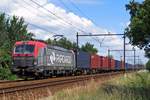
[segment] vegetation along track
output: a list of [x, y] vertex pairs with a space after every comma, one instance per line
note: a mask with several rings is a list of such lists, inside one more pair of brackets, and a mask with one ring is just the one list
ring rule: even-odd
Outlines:
[[106, 73], [102, 74], [88, 75], [77, 76], [61, 78], [47, 79], [40, 80], [24, 81], [19, 81], [9, 82], [11, 83], [7, 82], [6, 84], [6, 81], [3, 85], [3, 83], [0, 83], [0, 94], [9, 93], [15, 92], [18, 91], [22, 91], [30, 89], [33, 89], [45, 87], [57, 87], [59, 85], [72, 83], [76, 82], [75, 83], [77, 82], [89, 80], [93, 78], [95, 79], [97, 78], [109, 76], [121, 74], [121, 72], [115, 72], [113, 73]]

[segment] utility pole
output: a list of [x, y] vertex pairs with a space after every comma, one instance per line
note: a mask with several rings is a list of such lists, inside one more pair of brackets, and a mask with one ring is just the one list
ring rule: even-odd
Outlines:
[[139, 63], [140, 65], [139, 60], [139, 55], [138, 58], [138, 67], [140, 66]]
[[134, 69], [136, 69], [135, 58], [136, 55], [135, 52], [136, 51], [134, 47], [133, 46], [134, 54]]
[[126, 56], [125, 58], [126, 54], [126, 50], [125, 52], [126, 49], [125, 44], [126, 41], [125, 40], [125, 32], [123, 37], [124, 39], [124, 44], [123, 42], [124, 48], [124, 68], [126, 72]]
[[78, 41], [79, 43], [78, 38], [79, 38], [78, 35], [79, 35], [77, 31], [76, 40], [76, 44], [77, 42], [76, 47], [76, 60], [75, 58], [76, 62], [76, 67], [77, 69], [78, 61], [78, 57], [77, 59], [78, 55], [78, 46], [79, 48]]
[[108, 57], [110, 57], [110, 49], [108, 47]]
[[[77, 41], [76, 39], [77, 45], [78, 46], [79, 39], [78, 41], [79, 36], [83, 36], [81, 37], [85, 36], [83, 37], [87, 36], [91, 37], [96, 36], [115, 36], [119, 35], [123, 36], [124, 40], [123, 44], [124, 46], [124, 67], [125, 65], [125, 34], [90, 34], [92, 33], [88, 34], [80, 35], [77, 33], [76, 37]], [[76, 53], [76, 55], [77, 55], [77, 54]]]
[[110, 53], [110, 51], [108, 47], [108, 54], [107, 61], [108, 59], [108, 64], [107, 68], [109, 68], [111, 64]]

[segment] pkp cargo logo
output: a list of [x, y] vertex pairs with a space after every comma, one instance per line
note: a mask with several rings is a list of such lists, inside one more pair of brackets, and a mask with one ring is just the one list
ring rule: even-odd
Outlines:
[[50, 54], [48, 57], [48, 65], [61, 64], [71, 64], [72, 61], [71, 56], [67, 56], [62, 54], [57, 53], [57, 54], [54, 52], [53, 52], [48, 53]]
[[47, 57], [47, 61], [48, 63], [46, 64], [51, 65], [55, 64], [56, 56], [55, 57], [55, 52], [49, 52], [49, 55]]

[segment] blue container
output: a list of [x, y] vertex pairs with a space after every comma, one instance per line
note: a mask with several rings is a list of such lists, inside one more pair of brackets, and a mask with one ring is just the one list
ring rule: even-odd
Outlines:
[[130, 70], [134, 69], [134, 66], [131, 64], [129, 64], [129, 68]]
[[77, 58], [77, 67], [81, 69], [90, 69], [90, 64], [91, 66], [90, 62], [91, 64], [90, 59], [90, 54], [86, 52], [82, 51], [78, 51]]
[[125, 70], [129, 70], [129, 64], [127, 63], [125, 63]]
[[120, 70], [121, 68], [121, 62], [117, 60], [115, 60], [115, 70]]

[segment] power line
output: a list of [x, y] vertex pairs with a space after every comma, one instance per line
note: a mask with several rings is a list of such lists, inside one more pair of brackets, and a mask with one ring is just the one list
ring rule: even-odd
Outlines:
[[74, 12], [62, 1], [64, 0], [58, 0], [63, 6], [71, 12]]
[[[22, 1], [28, 5], [31, 5], [29, 6], [37, 10], [36, 8], [29, 3], [24, 0]], [[54, 19], [55, 18], [49, 15], [50, 14], [45, 13], [46, 15]], [[23, 7], [28, 9], [28, 8], [23, 6]], [[63, 22], [59, 21], [60, 22], [64, 24]], [[64, 28], [66, 27], [64, 26], [63, 26]], [[46, 20], [48, 20], [47, 18]], [[50, 19], [49, 21], [51, 21]], [[30, 10], [29, 9], [29, 11], [30, 11]], [[43, 11], [43, 13], [44, 13], [44, 12]], [[65, 22], [65, 24], [66, 24], [66, 23]]]
[[[27, 21], [25, 21], [27, 24], [32, 26], [36, 28], [38, 28], [46, 32], [51, 33], [56, 35], [56, 33], [50, 31], [37, 25], [31, 23]], [[12, 16], [6, 13], [5, 13], [7, 16], [12, 17]]]
[[[61, 17], [57, 15], [51, 11], [45, 8], [44, 7], [33, 0], [30, 1], [42, 8], [46, 11], [57, 17], [59, 19], [60, 19], [66, 23], [74, 27], [78, 30], [82, 32], [83, 33], [85, 33], [90, 34], [81, 29], [72, 24], [73, 23], [68, 22]], [[96, 41], [97, 41], [97, 40], [96, 39]], [[99, 42], [99, 41], [98, 40], [98, 42]]]
[[[35, 7], [32, 5], [30, 4], [32, 3], [29, 3], [24, 0], [22, 1], [27, 4], [29, 6], [37, 10], [37, 7]], [[64, 27], [64, 22], [60, 21], [58, 21], [62, 23], [62, 27], [60, 28], [66, 29], [65, 25]], [[45, 16], [49, 16], [49, 17], [54, 19], [54, 15], [53, 17], [46, 13], [41, 11], [43, 13], [47, 15]], [[26, 9], [28, 9], [26, 6], [22, 5], [20, 5]], [[44, 19], [50, 21], [52, 20], [49, 19]], [[41, 18], [43, 17], [41, 16], [37, 16]], [[33, 10], [28, 10], [31, 12]], [[33, 13], [37, 14], [34, 12], [33, 12]], [[45, 5], [45, 4], [44, 3], [44, 5]], [[65, 24], [66, 24], [66, 23], [65, 22]]]
[[[94, 21], [88, 16], [75, 4], [70, 0], [68, 0], [74, 8], [76, 8], [81, 14], [89, 19], [97, 26], [99, 25], [96, 23], [94, 22], [96, 21]], [[101, 41], [97, 41], [100, 43], [100, 46], [103, 42], [105, 38], [105, 35]]]
[[[64, 0], [59, 0], [60, 3], [67, 9], [72, 12], [74, 12], [62, 1]], [[92, 37], [95, 41], [99, 42], [100, 41], [96, 39], [98, 38], [94, 38]], [[78, 8], [76, 6], [75, 5], [76, 9]], [[82, 14], [81, 10], [80, 11]], [[79, 10], [80, 9], [78, 9], [78, 10]]]
[[[50, 11], [47, 9], [46, 9], [41, 5], [32, 0], [31, 0], [33, 3], [37, 5], [41, 8], [42, 8], [48, 12], [52, 12]], [[23, 0], [25, 4], [26, 3], [27, 5], [31, 5], [29, 6], [36, 9], [34, 6], [29, 3], [28, 3], [24, 0]], [[55, 15], [55, 17], [59, 18], [60, 20], [60, 18], [63, 19], [60, 17]], [[85, 33], [86, 32], [80, 29], [77, 30], [79, 30]], [[42, 29], [43, 31], [43, 28], [42, 28], [38, 26], [38, 28]], [[66, 22], [67, 21], [63, 20], [65, 23], [66, 25]], [[23, 7], [28, 9], [27, 7], [21, 6]], [[33, 25], [32, 26], [34, 25], [30, 23], [29, 25]], [[68, 22], [67, 24], [69, 24]], [[30, 11], [31, 10], [29, 10], [29, 11]], [[35, 12], [34, 11], [34, 13], [35, 13]], [[54, 16], [54, 13], [53, 14]], [[50, 17], [51, 17], [51, 16], [50, 15]], [[63, 25], [64, 25], [64, 24], [63, 23]], [[72, 24], [71, 23], [71, 25], [72, 25]], [[45, 30], [46, 29], [44, 29], [44, 30]]]
[[[35, 9], [37, 8], [35, 7], [29, 3], [24, 0], [22, 1], [28, 5], [31, 5], [29, 6]], [[65, 30], [66, 28], [64, 25], [64, 22], [58, 21], [62, 23], [63, 23], [63, 25], [62, 25]], [[55, 18], [49, 15], [50, 14], [45, 13], [47, 15], [54, 19]], [[47, 29], [42, 28], [38, 26], [36, 27], [39, 28], [43, 30], [44, 29], [45, 30]], [[23, 8], [28, 9], [28, 8], [22, 5], [21, 5]], [[30, 23], [29, 25], [31, 25], [36, 26]], [[47, 19], [46, 19], [44, 20], [49, 20]], [[35, 13], [34, 11], [33, 13]], [[51, 21], [50, 19], [49, 21]], [[29, 9], [29, 11], [30, 11], [30, 10]], [[31, 11], [32, 11], [32, 10], [31, 9]], [[66, 24], [66, 23], [65, 22], [65, 24]], [[47, 31], [47, 32], [48, 32], [49, 31]], [[53, 33], [54, 33], [54, 32], [53, 31]], [[56, 33], [55, 32], [55, 34], [56, 34]]]
[[72, 23], [68, 22], [61, 17], [57, 15], [51, 11], [46, 8], [45, 8], [41, 5], [33, 0], [29, 0], [32, 2], [42, 8], [46, 11], [57, 17], [59, 19], [60, 19], [66, 23], [74, 27], [80, 31], [84, 33], [88, 33], [83, 30], [73, 25]]
[[84, 12], [81, 12], [83, 11], [70, 0], [68, 0], [72, 6], [78, 10], [81, 14], [91, 20]]

